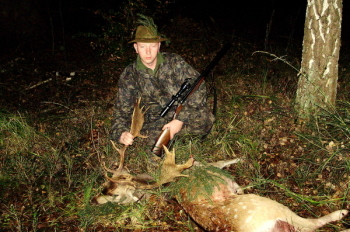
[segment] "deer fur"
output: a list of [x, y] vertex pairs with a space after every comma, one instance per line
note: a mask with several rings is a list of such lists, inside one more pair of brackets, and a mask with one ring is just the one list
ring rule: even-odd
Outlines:
[[[179, 203], [192, 218], [207, 231], [263, 232], [311, 232], [331, 222], [338, 221], [345, 217], [348, 213], [348, 210], [338, 210], [317, 219], [308, 219], [300, 217], [287, 207], [271, 199], [253, 194], [243, 194], [236, 182], [228, 178], [224, 178], [225, 182], [218, 181], [213, 192], [209, 197], [204, 195], [193, 198], [194, 194], [202, 190], [202, 186], [196, 187], [190, 189], [186, 188], [180, 190], [180, 197], [177, 197]], [[215, 166], [222, 168], [227, 165], [223, 162], [218, 162], [220, 165]], [[345, 230], [342, 232], [349, 232], [350, 230]], [[188, 182], [192, 181], [190, 176]]]
[[259, 196], [254, 194], [243, 194], [234, 196], [224, 197], [221, 199], [212, 197], [210, 201], [196, 200], [187, 201], [185, 200], [180, 203], [187, 213], [201, 226], [208, 231], [212, 231], [261, 232], [311, 232], [331, 222], [340, 220], [348, 214], [348, 210], [339, 210], [317, 219], [308, 219], [300, 217], [285, 206], [268, 198]]

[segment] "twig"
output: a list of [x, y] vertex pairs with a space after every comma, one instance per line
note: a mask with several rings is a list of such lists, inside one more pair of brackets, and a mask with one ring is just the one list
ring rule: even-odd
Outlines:
[[[346, 199], [346, 197], [341, 197], [333, 199], [328, 199], [330, 198], [323, 200], [313, 200], [311, 197], [295, 193], [281, 184], [277, 183], [276, 181], [265, 179], [259, 179], [257, 180], [264, 181], [267, 183], [273, 184], [274, 185], [285, 191], [287, 195], [289, 195], [300, 200], [309, 202], [313, 204], [325, 204], [342, 200]], [[327, 198], [327, 196], [315, 196], [318, 198]]]
[[265, 43], [264, 45], [266, 51], [268, 43], [269, 37], [269, 35], [271, 31], [274, 14], [275, 10], [274, 8], [271, 14], [270, 19], [270, 21], [268, 25], [267, 23], [266, 32], [265, 39]]
[[41, 102], [47, 104], [52, 104], [56, 105], [61, 106], [69, 110], [74, 112], [75, 114], [75, 111], [66, 106], [63, 105], [59, 103], [54, 102], [50, 102], [45, 101]]
[[269, 53], [270, 52], [260, 51], [256, 51], [251, 54], [254, 55], [256, 53], [261, 53], [269, 55], [273, 57], [274, 57], [273, 61], [278, 60], [279, 60], [285, 63], [291, 67], [298, 72], [298, 75], [301, 74], [297, 68], [296, 68], [286, 60], [284, 58], [285, 56], [278, 57], [277, 55]]
[[50, 78], [46, 80], [38, 83], [34, 85], [27, 88], [25, 89], [27, 90], [35, 88], [41, 85], [51, 81], [54, 79]]

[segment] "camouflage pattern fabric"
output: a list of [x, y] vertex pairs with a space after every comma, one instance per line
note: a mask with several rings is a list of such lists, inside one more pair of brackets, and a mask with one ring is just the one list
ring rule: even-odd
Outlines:
[[[187, 63], [178, 54], [168, 53], [161, 53], [163, 63], [159, 63], [154, 71], [150, 69], [143, 69], [137, 68], [137, 61], [127, 66], [121, 75], [118, 84], [119, 88], [115, 108], [115, 117], [111, 131], [111, 139], [118, 141], [122, 132], [130, 130], [132, 112], [134, 103], [138, 97], [142, 97], [141, 105], [149, 108], [145, 115], [145, 122], [141, 133], [148, 136], [147, 145], [153, 145], [160, 133], [163, 126], [172, 120], [174, 111], [170, 110], [168, 114], [163, 118], [159, 116], [162, 109], [178, 91], [185, 80], [190, 77], [193, 82], [200, 74]], [[188, 97], [177, 119], [184, 122], [183, 129], [177, 135], [185, 133], [200, 135], [204, 135], [210, 131], [214, 121], [214, 117], [208, 108], [206, 101], [206, 89], [204, 81], [198, 90]]]

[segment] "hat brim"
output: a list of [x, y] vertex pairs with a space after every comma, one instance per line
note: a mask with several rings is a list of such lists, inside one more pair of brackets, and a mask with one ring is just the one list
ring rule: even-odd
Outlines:
[[129, 43], [141, 42], [144, 43], [154, 43], [166, 41], [169, 39], [165, 38], [155, 38], [149, 39], [141, 38], [137, 38], [133, 40], [128, 42]]

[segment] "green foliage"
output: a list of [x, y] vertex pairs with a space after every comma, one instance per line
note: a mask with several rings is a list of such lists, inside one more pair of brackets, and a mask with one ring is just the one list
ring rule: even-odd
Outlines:
[[28, 150], [33, 144], [36, 138], [38, 138], [38, 133], [30, 126], [28, 124], [25, 120], [21, 115], [14, 115], [2, 110], [0, 112], [0, 149], [4, 149], [6, 154], [13, 154]]
[[231, 174], [225, 171], [215, 167], [211, 166], [204, 165], [204, 166], [193, 167], [184, 173], [191, 177], [182, 177], [177, 181], [173, 183], [168, 187], [171, 193], [178, 198], [180, 202], [182, 201], [181, 192], [185, 191], [188, 195], [188, 200], [190, 201], [195, 199], [198, 197], [203, 197], [209, 199], [213, 192], [215, 187], [220, 183], [225, 183], [222, 177], [232, 178]]

